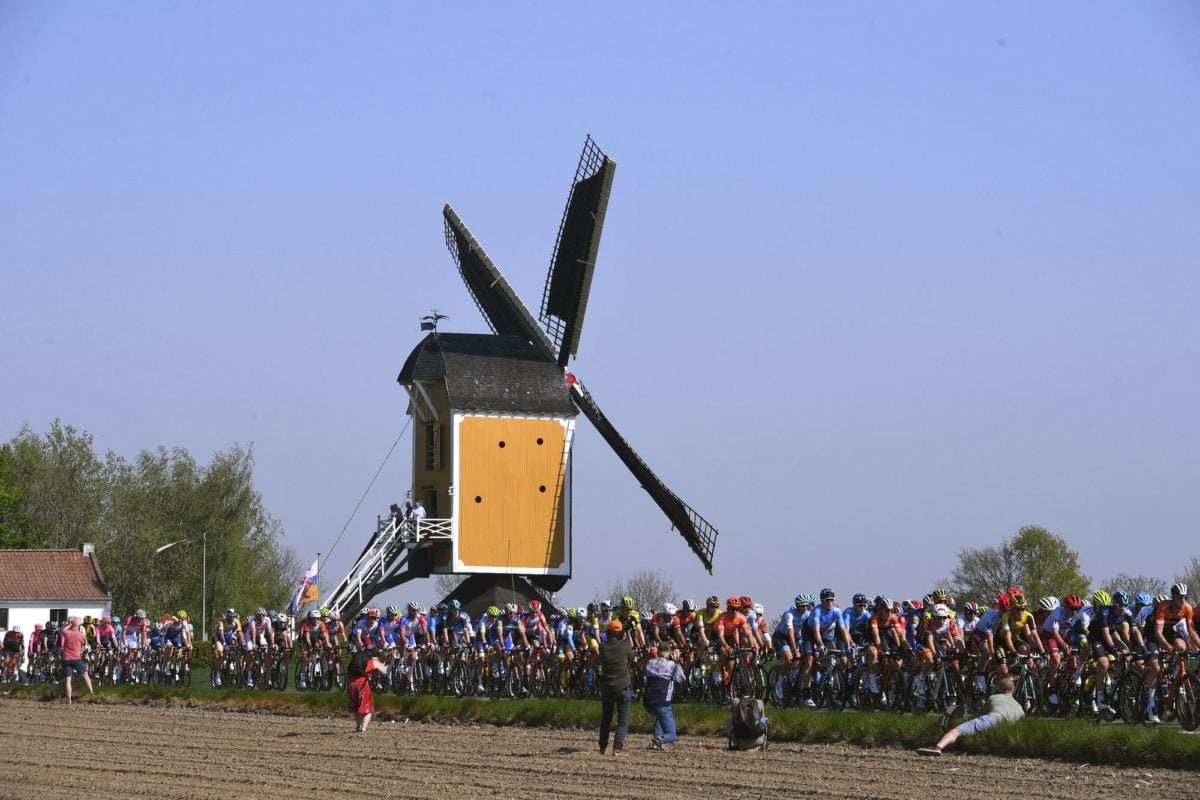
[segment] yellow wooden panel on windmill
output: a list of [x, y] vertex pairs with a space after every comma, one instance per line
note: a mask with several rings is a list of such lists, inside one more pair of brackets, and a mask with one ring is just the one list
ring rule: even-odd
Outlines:
[[500, 417], [465, 417], [459, 425], [459, 489], [458, 559], [466, 566], [532, 570], [565, 569], [565, 536], [562, 509], [564, 472], [563, 467], [565, 428], [559, 420]]

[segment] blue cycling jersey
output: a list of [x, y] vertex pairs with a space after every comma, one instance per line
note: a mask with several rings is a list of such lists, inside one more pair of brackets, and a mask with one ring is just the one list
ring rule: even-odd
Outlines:
[[809, 627], [817, 633], [819, 639], [823, 641], [834, 641], [837, 630], [842, 624], [842, 611], [836, 604], [827, 610], [823, 606], [814, 608], [808, 622]]
[[801, 627], [800, 621], [803, 616], [794, 605], [787, 609], [781, 617], [778, 625], [776, 626], [775, 633], [779, 634], [786, 637], [789, 629], [798, 634]]
[[852, 641], [856, 644], [861, 645], [868, 643], [869, 637], [869, 624], [872, 615], [870, 610], [865, 609], [859, 614], [852, 607], [843, 611], [842, 618], [842, 624], [850, 633]]

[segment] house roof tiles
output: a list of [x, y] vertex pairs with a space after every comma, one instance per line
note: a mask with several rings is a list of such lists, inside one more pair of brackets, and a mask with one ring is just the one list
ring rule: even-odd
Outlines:
[[109, 591], [93, 555], [86, 555], [79, 549], [12, 549], [0, 551], [0, 601], [57, 600], [108, 600]]

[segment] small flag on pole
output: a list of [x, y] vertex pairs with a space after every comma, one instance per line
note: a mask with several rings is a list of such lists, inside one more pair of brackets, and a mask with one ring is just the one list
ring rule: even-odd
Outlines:
[[290, 615], [295, 616], [302, 605], [316, 600], [318, 596], [318, 561], [314, 561], [301, 580], [297, 591], [287, 609]]

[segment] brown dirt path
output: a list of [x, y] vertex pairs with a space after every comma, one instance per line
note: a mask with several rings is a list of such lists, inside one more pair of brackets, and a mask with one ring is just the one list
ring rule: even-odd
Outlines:
[[375, 721], [367, 734], [354, 734], [352, 719], [222, 711], [188, 707], [56, 702], [12, 699], [0, 701], [0, 797], [170, 798], [347, 796], [352, 792], [374, 798], [656, 798], [749, 798], [785, 796], [803, 798], [955, 798], [1031, 798], [1052, 796], [1059, 800], [1126, 796], [1200, 798], [1200, 775], [1159, 769], [1097, 767], [977, 756], [948, 756], [930, 760], [899, 749], [778, 743], [763, 754], [725, 752], [722, 740], [691, 738], [670, 754], [646, 751], [646, 735], [631, 736], [625, 758], [599, 756], [594, 732]]

